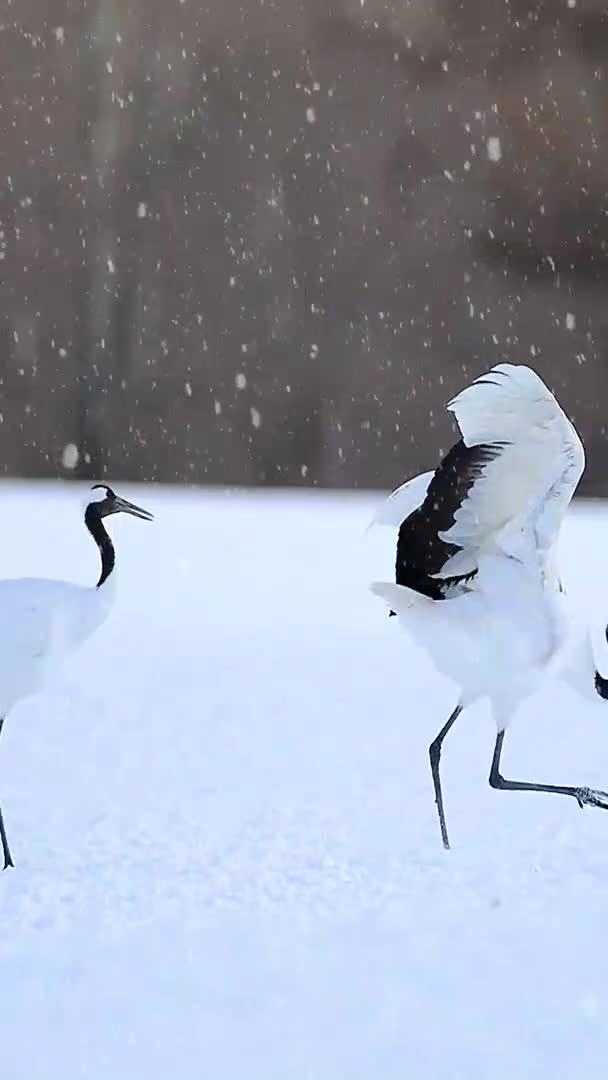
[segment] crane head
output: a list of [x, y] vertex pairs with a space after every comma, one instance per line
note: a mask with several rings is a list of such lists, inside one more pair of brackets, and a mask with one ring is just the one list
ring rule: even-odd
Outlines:
[[120, 497], [106, 484], [97, 484], [92, 487], [93, 496], [88, 499], [86, 513], [94, 512], [101, 518], [117, 513], [123, 512], [147, 521], [153, 520], [153, 515], [144, 509]]

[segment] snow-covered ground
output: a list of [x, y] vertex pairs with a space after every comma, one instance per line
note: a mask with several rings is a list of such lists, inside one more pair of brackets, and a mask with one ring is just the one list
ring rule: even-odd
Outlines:
[[[121, 583], [112, 619], [76, 657], [48, 694], [22, 703], [6, 723], [0, 744], [0, 795], [17, 869], [0, 875], [0, 1077], [5, 1080], [352, 1080], [567, 1078], [605, 1079], [608, 1059], [608, 815], [553, 796], [494, 793], [486, 783], [495, 731], [483, 707], [464, 715], [444, 746], [443, 777], [452, 852], [441, 850], [426, 748], [454, 704], [454, 688], [440, 680], [365, 586], [370, 578], [391, 570], [388, 537], [363, 535], [377, 499], [353, 496], [168, 492], [152, 487], [120, 491], [157, 514], [154, 525], [126, 518], [113, 521]], [[506, 737], [504, 772], [520, 778], [608, 787], [608, 715], [553, 688], [525, 709]], [[79, 521], [79, 492], [74, 487], [8, 486], [2, 488], [2, 574], [41, 574], [95, 582], [97, 553]], [[608, 510], [578, 505], [567, 524], [562, 567], [576, 603], [597, 602], [601, 579], [608, 542]]]

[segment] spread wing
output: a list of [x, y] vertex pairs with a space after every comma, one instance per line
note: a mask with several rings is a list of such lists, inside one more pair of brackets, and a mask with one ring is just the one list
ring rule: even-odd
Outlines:
[[[584, 468], [584, 450], [575, 429], [539, 376], [528, 367], [501, 363], [461, 392], [448, 405], [458, 422], [463, 437], [441, 461], [417, 506], [401, 522], [397, 551], [396, 582], [439, 600], [470, 586], [483, 555], [500, 552], [537, 565], [542, 576], [554, 575], [553, 558], [561, 523]], [[407, 496], [408, 484], [394, 493], [387, 505], [386, 520], [394, 518], [402, 491]]]
[[490, 444], [499, 449], [469, 489], [465, 499], [454, 515], [454, 523], [445, 533], [446, 540], [469, 552], [471, 557], [496, 549], [517, 554], [527, 544], [534, 543], [542, 564], [549, 558], [555, 546], [563, 519], [585, 466], [584, 450], [575, 429], [539, 376], [528, 367], [501, 364], [460, 393], [447, 407], [455, 414], [467, 448]]

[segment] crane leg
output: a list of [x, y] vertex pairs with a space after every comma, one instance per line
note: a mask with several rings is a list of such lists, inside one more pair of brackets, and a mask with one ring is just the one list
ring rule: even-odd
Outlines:
[[429, 755], [435, 795], [435, 800], [438, 813], [443, 845], [446, 850], [450, 848], [445, 817], [439, 767], [442, 745], [444, 739], [462, 711], [463, 706], [459, 703], [453, 711], [445, 724], [429, 747]]
[[608, 793], [586, 787], [563, 786], [506, 780], [500, 773], [500, 760], [505, 732], [498, 731], [492, 762], [489, 780], [490, 785], [494, 788], [500, 790], [534, 791], [567, 795], [576, 799], [580, 807], [587, 805], [608, 809]]
[[[3, 870], [9, 867], [14, 867], [14, 863], [12, 859], [3, 818], [2, 810], [0, 807], [0, 838], [2, 845], [2, 849], [4, 860]], [[1, 734], [4, 722], [5, 717], [0, 717], [0, 734]]]

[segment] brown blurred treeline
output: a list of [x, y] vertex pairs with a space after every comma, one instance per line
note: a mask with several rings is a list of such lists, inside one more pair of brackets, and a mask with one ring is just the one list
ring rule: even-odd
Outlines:
[[604, 4], [586, 0], [460, 0], [79, 0], [3, 0], [0, 11], [0, 461], [5, 472], [34, 476], [71, 475], [172, 481], [388, 486], [434, 461], [452, 432], [442, 405], [467, 379], [499, 360], [531, 362], [554, 386], [582, 431], [588, 454], [587, 492], [608, 494], [608, 193], [608, 21]]

